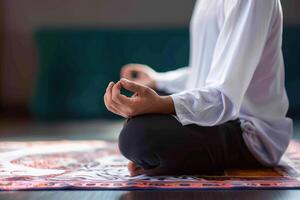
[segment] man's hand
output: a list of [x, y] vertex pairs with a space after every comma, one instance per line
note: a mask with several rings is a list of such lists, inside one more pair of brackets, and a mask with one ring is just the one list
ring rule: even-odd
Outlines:
[[[122, 79], [116, 83], [111, 82], [108, 86], [105, 93], [104, 97], [104, 101], [107, 108], [110, 111], [125, 118], [133, 117], [139, 115], [152, 113], [163, 114], [175, 114], [175, 109], [173, 101], [170, 96], [160, 96], [151, 88], [141, 84], [126, 79]], [[131, 98], [121, 94], [121, 89], [122, 87], [134, 93], [134, 94]]]
[[146, 65], [138, 64], [126, 64], [121, 70], [121, 75], [120, 73], [121, 78], [124, 78], [129, 80], [134, 81], [143, 85], [145, 85], [152, 88], [152, 89], [156, 89], [156, 83], [154, 79], [155, 75], [156, 77], [157, 72], [153, 70], [153, 69]]

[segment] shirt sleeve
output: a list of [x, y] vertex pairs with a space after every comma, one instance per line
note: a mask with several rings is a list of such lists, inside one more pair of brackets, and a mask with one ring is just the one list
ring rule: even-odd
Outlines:
[[244, 96], [256, 69], [259, 64], [261, 56], [266, 44], [271, 24], [274, 7], [276, 1], [272, 0], [236, 0], [236, 3], [225, 12], [225, 17], [223, 25], [215, 47], [212, 64], [210, 67], [210, 71], [206, 81], [205, 87], [195, 89], [171, 95], [175, 105], [176, 114], [179, 120], [183, 125], [190, 124], [197, 124], [203, 126], [214, 126], [238, 118], [239, 113]]
[[170, 94], [177, 93], [183, 91], [185, 88], [186, 81], [189, 75], [189, 71], [190, 71], [188, 67], [184, 67], [176, 70], [162, 73], [157, 73], [156, 77], [155, 75], [156, 86], [158, 90], [164, 91]]

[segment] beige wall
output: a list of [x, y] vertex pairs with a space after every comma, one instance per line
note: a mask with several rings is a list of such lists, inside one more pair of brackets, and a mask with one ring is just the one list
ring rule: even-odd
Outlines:
[[[32, 32], [42, 26], [77, 26], [100, 27], [118, 27], [173, 26], [187, 26], [193, 9], [194, 0], [90, 0], [86, 1], [80, 0], [28, 0], [24, 1], [16, 0], [0, 0], [4, 10], [5, 44], [5, 49], [2, 72], [2, 78], [0, 78], [1, 95], [5, 104], [25, 104], [29, 100], [32, 91], [37, 64], [35, 48], [32, 36]], [[283, 5], [285, 12], [285, 23], [300, 24], [299, 9], [300, 11], [300, 0], [283, 0]]]

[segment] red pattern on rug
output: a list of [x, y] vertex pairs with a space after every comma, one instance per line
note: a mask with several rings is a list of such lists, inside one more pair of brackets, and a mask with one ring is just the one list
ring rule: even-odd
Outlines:
[[271, 188], [275, 189], [300, 188], [300, 143], [293, 141], [290, 144], [286, 153], [283, 158], [279, 167], [266, 169], [252, 170], [230, 170], [226, 171], [221, 175], [211, 176], [201, 175], [197, 176], [157, 177], [148, 177], [143, 175], [135, 177], [130, 177], [126, 167], [128, 162], [118, 151], [117, 144], [113, 142], [97, 141], [58, 141], [54, 142], [4, 142], [0, 143], [0, 190], [29, 190], [52, 189], [124, 189], [128, 190], [133, 189], [250, 189]]

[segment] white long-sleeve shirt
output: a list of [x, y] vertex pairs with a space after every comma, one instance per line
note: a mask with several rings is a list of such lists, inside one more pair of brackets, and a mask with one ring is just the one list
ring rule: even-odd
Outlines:
[[240, 118], [245, 143], [254, 156], [263, 164], [267, 166], [273, 166], [277, 164], [287, 147], [292, 134], [292, 120], [286, 117], [288, 106], [288, 100], [284, 83], [284, 65], [281, 47], [282, 43], [282, 10], [280, 0], [198, 0], [195, 7], [190, 29], [191, 35], [191, 51], [189, 67], [179, 69], [175, 71], [163, 73], [156, 78], [158, 89], [170, 92], [175, 105], [177, 119], [184, 125], [191, 124], [197, 124], [201, 126], [215, 126], [234, 119]]

